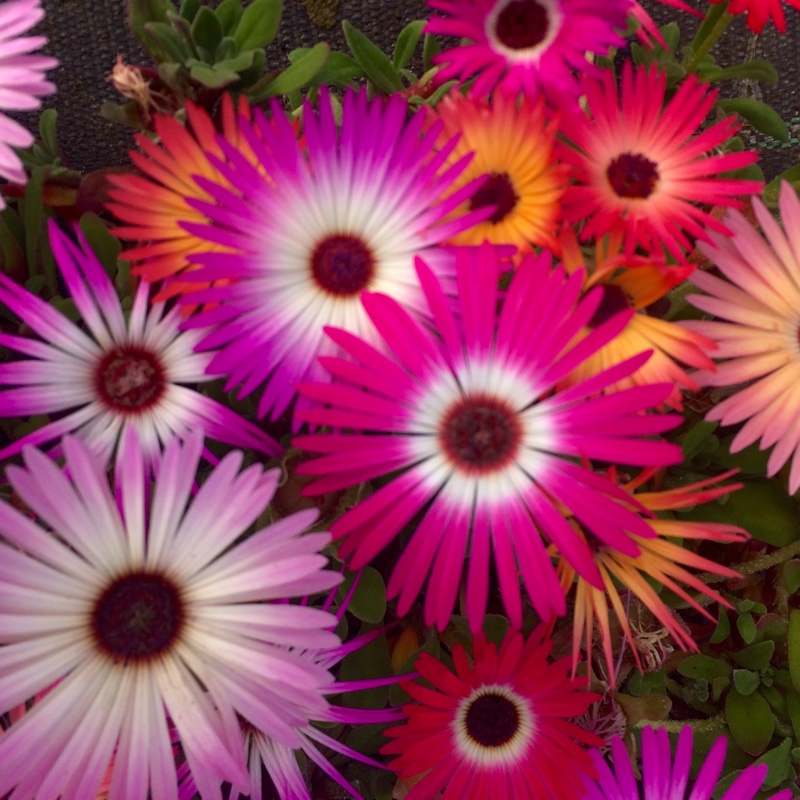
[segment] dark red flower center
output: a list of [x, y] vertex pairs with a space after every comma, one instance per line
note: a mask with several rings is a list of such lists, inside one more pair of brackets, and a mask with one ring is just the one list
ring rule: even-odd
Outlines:
[[486, 180], [470, 200], [469, 206], [472, 211], [492, 205], [497, 207], [495, 211], [488, 221], [495, 224], [502, 222], [515, 207], [519, 200], [512, 183], [507, 173], [501, 173], [491, 172]]
[[601, 301], [594, 315], [588, 324], [588, 327], [595, 328], [614, 316], [616, 314], [632, 307], [632, 303], [627, 295], [619, 286], [612, 284], [608, 284], [601, 287], [603, 292]]
[[174, 584], [161, 575], [141, 572], [129, 574], [113, 581], [96, 602], [92, 616], [92, 630], [101, 649], [116, 661], [128, 662], [151, 658], [169, 650], [181, 632], [185, 617], [182, 599]]
[[607, 169], [607, 177], [612, 188], [619, 197], [645, 199], [652, 194], [659, 179], [659, 173], [656, 164], [641, 154], [635, 153], [624, 153], [614, 158]]
[[521, 439], [521, 427], [512, 410], [491, 398], [468, 398], [454, 406], [445, 418], [441, 430], [442, 447], [453, 463], [460, 467], [479, 471], [495, 469], [504, 465], [514, 458]]
[[471, 739], [485, 747], [500, 747], [513, 739], [520, 727], [520, 716], [516, 704], [502, 694], [487, 693], [479, 696], [471, 702], [465, 717], [466, 730]]
[[97, 392], [107, 405], [118, 410], [128, 411], [135, 410], [140, 411], [155, 404], [161, 397], [164, 391], [166, 382], [161, 364], [152, 352], [132, 345], [119, 348], [115, 348], [106, 354], [100, 362], [95, 375], [95, 384]]
[[550, 26], [550, 17], [548, 8], [535, 0], [513, 0], [504, 7], [498, 16], [495, 25], [495, 36], [506, 47], [513, 50], [523, 50], [535, 47], [545, 40]]
[[314, 279], [321, 288], [334, 295], [347, 296], [357, 294], [367, 288], [375, 272], [375, 259], [371, 250], [363, 240], [354, 236], [345, 234], [330, 236], [322, 240], [316, 247], [311, 257], [311, 266]]

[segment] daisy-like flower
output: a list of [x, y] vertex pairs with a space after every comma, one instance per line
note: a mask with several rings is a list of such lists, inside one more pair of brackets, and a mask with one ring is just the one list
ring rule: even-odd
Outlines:
[[[707, 610], [682, 588], [682, 584], [724, 606], [730, 607], [726, 601], [687, 569], [702, 570], [726, 577], [737, 577], [738, 573], [682, 547], [676, 540], [734, 542], [746, 540], [749, 536], [743, 529], [726, 524], [651, 517], [644, 521], [652, 530], [651, 538], [633, 537], [641, 552], [636, 558], [606, 546], [591, 536], [587, 537], [604, 584], [600, 589], [579, 577], [563, 556], [559, 559], [558, 570], [565, 593], [575, 583], [575, 605], [573, 621], [573, 671], [577, 666], [582, 643], [590, 660], [595, 621], [598, 627], [608, 675], [614, 675], [610, 613], [615, 615], [624, 637], [630, 644], [637, 665], [642, 668], [637, 637], [632, 632], [625, 600], [620, 595], [620, 587], [624, 587], [643, 604], [664, 627], [679, 648], [698, 651], [697, 644], [673, 616], [648, 579], [659, 582], [682, 598], [696, 610], [713, 621]], [[731, 476], [735, 471], [685, 486], [664, 491], [632, 493], [652, 476], [652, 471], [644, 470], [637, 479], [622, 486], [646, 512], [680, 509], [711, 501], [731, 491], [741, 488], [741, 484], [713, 486]]]
[[635, 312], [624, 329], [604, 347], [585, 360], [565, 378], [563, 385], [573, 385], [636, 354], [650, 350], [653, 354], [636, 372], [617, 383], [616, 388], [667, 382], [673, 387], [665, 402], [679, 411], [682, 407], [682, 390], [698, 390], [699, 386], [681, 364], [698, 369], [714, 369], [714, 363], [706, 353], [717, 349], [714, 341], [698, 333], [649, 313], [647, 308], [666, 296], [668, 292], [688, 278], [695, 269], [689, 265], [669, 266], [652, 258], [626, 257], [621, 253], [623, 235], [619, 230], [597, 240], [594, 250], [594, 259], [586, 259], [571, 228], [565, 228], [559, 239], [564, 266], [571, 272], [581, 269], [585, 275], [584, 292], [595, 286], [601, 287], [603, 296], [595, 316], [588, 324], [587, 331], [619, 311], [631, 307]]
[[718, 343], [716, 371], [695, 374], [697, 381], [706, 386], [745, 386], [715, 405], [705, 418], [729, 425], [745, 422], [732, 441], [731, 452], [737, 452], [758, 440], [762, 450], [774, 446], [767, 465], [767, 475], [772, 476], [790, 459], [789, 491], [794, 494], [800, 487], [800, 417], [796, 412], [800, 398], [800, 201], [789, 183], [783, 183], [779, 195], [779, 206], [784, 228], [779, 225], [759, 199], [753, 199], [753, 211], [766, 239], [738, 212], [729, 212], [725, 220], [732, 236], [712, 235], [713, 246], [701, 245], [702, 252], [717, 266], [724, 278], [698, 271], [690, 280], [708, 295], [689, 295], [692, 305], [719, 319], [712, 321], [684, 321], [683, 326], [714, 339]]
[[431, 16], [425, 30], [429, 33], [469, 39], [471, 43], [447, 50], [434, 57], [434, 63], [446, 65], [436, 78], [441, 82], [456, 78], [463, 81], [475, 76], [474, 91], [479, 95], [487, 95], [499, 84], [512, 95], [522, 92], [535, 99], [543, 90], [557, 105], [575, 103], [580, 92], [575, 73], [596, 72], [596, 68], [587, 58], [587, 53], [605, 55], [611, 47], [625, 44], [620, 32], [625, 29], [630, 0], [610, 0], [601, 4], [590, 0], [427, 0], [430, 7], [450, 16]]
[[[728, 14], [747, 14], [747, 26], [759, 35], [767, 22], [772, 20], [780, 33], [785, 33], [787, 28], [786, 20], [781, 0], [731, 0], [727, 10]], [[800, 11], [800, 0], [785, 0], [789, 5]], [[715, 4], [724, 0], [708, 0]]]
[[[187, 126], [180, 124], [172, 115], [156, 114], [154, 118], [155, 131], [160, 140], [160, 146], [143, 134], [136, 134], [136, 141], [142, 152], [130, 151], [130, 157], [143, 175], [121, 174], [107, 176], [112, 185], [107, 206], [125, 224], [113, 230], [115, 236], [138, 243], [122, 253], [121, 257], [133, 262], [133, 272], [153, 283], [177, 276], [176, 280], [168, 282], [155, 298], [161, 300], [208, 284], [191, 281], [189, 255], [199, 252], [230, 252], [230, 248], [199, 238], [182, 227], [183, 222], [207, 222], [207, 216], [189, 204], [189, 199], [211, 200], [210, 194], [197, 183], [195, 175], [225, 184], [225, 180], [208, 156], [222, 156], [215, 125], [205, 110], [188, 100], [186, 104]], [[240, 96], [237, 109], [229, 95], [224, 94], [221, 107], [221, 136], [247, 157], [254, 158], [239, 132], [239, 117], [250, 118], [250, 108], [244, 95]]]
[[762, 191], [762, 182], [718, 177], [720, 173], [753, 164], [759, 156], [753, 151], [712, 154], [715, 150], [741, 128], [734, 115], [698, 132], [716, 100], [717, 92], [689, 75], [665, 107], [666, 74], [655, 66], [634, 68], [628, 61], [623, 68], [620, 90], [611, 70], [605, 70], [599, 78], [586, 78], [583, 83], [588, 111], [564, 115], [561, 131], [573, 144], [560, 146], [559, 158], [572, 165], [575, 184], [568, 188], [563, 198], [565, 219], [577, 223], [583, 221], [582, 239], [597, 238], [618, 227], [625, 232], [625, 252], [631, 254], [638, 245], [651, 254], [664, 248], [681, 262], [693, 245], [689, 237], [708, 240], [706, 227], [724, 234], [728, 230], [700, 205], [740, 206], [741, 196]]
[[458, 188], [474, 178], [486, 176], [486, 181], [466, 204], [472, 209], [490, 205], [495, 209], [491, 217], [454, 237], [453, 243], [477, 245], [487, 240], [495, 244], [511, 244], [522, 250], [530, 249], [530, 245], [553, 245], [560, 211], [560, 199], [567, 182], [566, 165], [556, 164], [553, 153], [557, 124], [556, 120], [548, 120], [544, 99], [519, 101], [514, 97], [498, 90], [490, 100], [473, 94], [466, 97], [455, 91], [437, 104], [431, 115], [445, 123], [440, 136], [444, 144], [460, 132], [457, 146], [449, 159], [453, 163], [472, 151], [474, 157], [453, 187]]
[[[621, 738], [614, 738], [612, 745], [613, 770], [598, 751], [592, 751], [592, 758], [600, 777], [597, 783], [587, 786], [586, 790], [576, 796], [583, 800], [661, 800], [667, 797], [671, 800], [711, 800], [717, 784], [721, 777], [728, 739], [721, 735], [711, 748], [689, 793], [690, 773], [693, 745], [693, 729], [687, 724], [680, 731], [674, 757], [667, 731], [663, 728], [646, 727], [642, 732], [642, 779], [640, 788], [633, 771], [630, 758]], [[768, 771], [768, 764], [754, 764], [744, 769], [720, 800], [756, 800]], [[785, 790], [771, 796], [770, 800], [790, 800], [793, 792]]]
[[0, 711], [4, 712], [57, 682], [56, 686], [0, 737], [0, 794], [24, 797], [93, 798], [114, 753], [110, 796], [136, 800], [177, 798], [177, 779], [168, 718], [179, 735], [181, 748], [203, 798], [221, 798], [220, 783], [227, 780], [245, 792], [248, 782], [240, 741], [239, 718], [289, 747], [302, 746], [297, 730], [324, 711], [331, 673], [300, 651], [337, 646], [333, 616], [323, 610], [289, 604], [284, 599], [328, 590], [340, 580], [319, 551], [329, 540], [328, 533], [303, 534], [317, 514], [306, 510], [259, 530], [237, 545], [237, 540], [255, 522], [274, 493], [279, 472], [255, 465], [241, 472], [242, 452], [230, 452], [192, 495], [204, 439], [198, 434], [166, 444], [158, 482], [151, 493], [147, 461], [134, 432], [128, 431], [117, 460], [113, 490], [96, 456], [78, 438], [64, 438], [65, 468], [35, 448], [24, 448], [24, 468], [9, 466], [5, 476], [39, 523], [5, 503], [0, 504]]
[[178, 307], [166, 313], [163, 302], [148, 308], [148, 286], [140, 284], [127, 320], [112, 282], [81, 234], [77, 243], [50, 221], [50, 240], [60, 273], [84, 324], [78, 326], [53, 307], [0, 273], [0, 300], [35, 333], [36, 337], [0, 333], [0, 345], [27, 357], [0, 365], [0, 416], [61, 415], [0, 451], [0, 460], [17, 453], [27, 444], [43, 445], [73, 431], [87, 442], [104, 464], [108, 463], [126, 429], [135, 428], [148, 461], [154, 465], [164, 444], [173, 435], [184, 436], [191, 430], [202, 429], [211, 439], [275, 456], [282, 450], [270, 436], [220, 403], [183, 384], [207, 383], [216, 376], [206, 374], [211, 355], [192, 352], [200, 337], [197, 333], [179, 331], [181, 316]]
[[295, 445], [323, 456], [303, 462], [297, 472], [321, 477], [303, 491], [314, 496], [394, 473], [394, 478], [333, 523], [334, 537], [346, 537], [339, 551], [356, 569], [369, 562], [419, 514], [421, 518], [394, 569], [387, 595], [399, 597], [399, 614], [405, 614], [427, 578], [426, 621], [444, 629], [453, 611], [465, 556], [469, 553], [466, 611], [473, 631], [480, 628], [487, 604], [490, 552], [494, 553], [502, 601], [515, 628], [523, 622], [518, 574], [541, 617], [565, 611], [565, 600], [541, 537], [550, 538], [578, 572], [599, 587], [603, 583], [590, 549], [565, 519], [563, 509], [568, 509], [606, 544], [636, 557], [639, 551], [626, 532], [654, 535], [648, 525], [618, 500], [626, 497], [620, 488], [575, 461], [587, 459], [654, 465], [680, 462], [678, 447], [645, 437], [673, 428], [681, 418], [674, 415], [649, 415], [641, 413], [664, 400], [669, 385], [635, 387], [605, 398], [597, 393], [638, 368], [648, 355], [637, 356], [561, 393], [552, 388], [579, 363], [614, 337], [630, 317], [623, 312], [598, 327], [573, 348], [569, 344], [597, 310], [599, 291], [578, 302], [582, 275], [566, 278], [563, 268], [551, 269], [549, 257], [528, 255], [516, 270], [499, 315], [499, 261], [488, 243], [477, 252], [461, 251], [458, 266], [458, 304], [456, 313], [430, 270], [421, 262], [417, 271], [439, 336], [424, 328], [394, 300], [383, 295], [367, 294], [363, 303], [383, 343], [382, 352], [339, 328], [327, 333], [351, 358], [324, 358], [322, 364], [339, 382], [301, 385], [302, 394], [320, 404], [301, 413], [310, 424], [330, 426], [339, 432], [296, 437]]
[[[46, 12], [40, 7], [40, 0], [6, 0], [0, 4], [0, 177], [18, 183], [26, 183], [26, 177], [21, 161], [12, 148], [28, 148], [34, 143], [34, 136], [20, 124], [5, 115], [3, 111], [26, 111], [39, 108], [41, 104], [40, 98], [55, 92], [55, 86], [45, 79], [45, 72], [56, 67], [58, 63], [57, 59], [32, 53], [48, 42], [44, 36], [23, 36], [43, 18]], [[0, 209], [6, 206], [0, 194]]]
[[452, 276], [454, 257], [438, 245], [492, 213], [492, 208], [482, 208], [451, 219], [449, 213], [469, 199], [480, 183], [474, 182], [441, 199], [467, 165], [470, 155], [443, 169], [456, 141], [436, 147], [440, 124], [423, 131], [427, 115], [422, 109], [409, 118], [407, 102], [399, 97], [367, 99], [366, 91], [345, 93], [339, 128], [328, 93], [321, 91], [317, 111], [305, 104], [303, 147], [278, 101], [272, 103], [272, 121], [257, 110], [253, 125], [240, 121], [242, 135], [257, 157], [261, 170], [253, 166], [230, 145], [223, 143], [230, 164], [218, 166], [233, 190], [200, 180], [218, 204], [190, 201], [213, 221], [211, 225], [184, 224], [189, 232], [238, 251], [233, 254], [208, 253], [191, 259], [204, 266], [195, 273], [202, 280], [232, 279], [233, 283], [189, 294], [188, 301], [219, 304], [187, 320], [187, 326], [209, 329], [200, 349], [216, 349], [210, 368], [228, 375], [228, 389], [240, 384], [240, 397], [266, 384], [259, 403], [259, 415], [280, 416], [294, 398], [298, 381], [327, 377], [316, 356], [338, 352], [324, 336], [324, 325], [335, 325], [363, 337], [371, 330], [359, 299], [364, 291], [382, 291], [417, 310], [425, 307], [414, 270], [414, 255], [424, 252], [438, 275]]
[[405, 705], [406, 724], [386, 730], [385, 735], [393, 739], [382, 752], [399, 756], [389, 765], [405, 778], [427, 773], [409, 792], [406, 800], [432, 800], [443, 790], [443, 800], [574, 800], [587, 776], [596, 775], [589, 754], [582, 745], [600, 745], [603, 741], [566, 720], [584, 713], [600, 695], [581, 690], [587, 680], [568, 677], [568, 658], [549, 663], [548, 659], [552, 644], [541, 625], [525, 641], [519, 632], [510, 631], [498, 649], [480, 633], [474, 637], [472, 665], [462, 645], [452, 648], [454, 673], [428, 653], [422, 653], [414, 665], [421, 677], [432, 683], [432, 690], [409, 680], [400, 684], [415, 702]]

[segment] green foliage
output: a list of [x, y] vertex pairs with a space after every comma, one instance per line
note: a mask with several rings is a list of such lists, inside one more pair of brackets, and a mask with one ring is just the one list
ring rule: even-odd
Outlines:
[[749, 122], [752, 127], [761, 132], [785, 142], [789, 141], [790, 135], [786, 125], [774, 109], [761, 101], [751, 98], [732, 98], [717, 100], [717, 106], [725, 112], [738, 114]]

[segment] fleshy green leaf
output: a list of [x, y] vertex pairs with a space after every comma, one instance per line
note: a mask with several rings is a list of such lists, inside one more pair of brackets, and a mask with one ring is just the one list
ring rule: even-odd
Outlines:
[[[379, 678], [386, 678], [393, 675], [388, 645], [385, 635], [381, 635], [362, 647], [346, 656], [341, 663], [339, 678], [343, 681], [358, 681]], [[388, 698], [389, 685], [346, 693], [342, 695], [344, 705], [356, 708], [381, 708], [385, 706]]]
[[735, 523], [747, 530], [755, 539], [777, 547], [782, 547], [796, 541], [800, 536], [800, 514], [796, 503], [781, 486], [773, 482], [763, 483], [749, 482], [741, 489], [730, 494], [726, 503], [726, 507]]
[[737, 619], [737, 628], [742, 638], [746, 644], [751, 644], [755, 639], [757, 632], [755, 621], [753, 617], [750, 613], [740, 614], [740, 615]]
[[244, 11], [237, 25], [234, 35], [240, 50], [258, 49], [267, 47], [272, 41], [277, 33], [280, 23], [283, 7], [283, 0], [254, 0]]
[[728, 693], [725, 706], [725, 714], [731, 734], [741, 749], [752, 755], [760, 755], [768, 746], [774, 732], [775, 720], [772, 710], [766, 700], [757, 691], [745, 696], [734, 687]]
[[760, 678], [758, 674], [746, 669], [733, 670], [733, 682], [737, 691], [743, 695], [748, 696], [755, 692], [760, 683]]
[[388, 94], [400, 91], [404, 88], [400, 77], [391, 62], [381, 49], [360, 31], [345, 20], [342, 24], [345, 38], [353, 54], [355, 60], [363, 70], [368, 79], [372, 81], [381, 92]]
[[776, 111], [766, 104], [752, 98], [731, 98], [718, 100], [717, 105], [724, 111], [738, 114], [749, 122], [756, 130], [773, 137], [783, 142], [788, 142], [790, 137], [788, 128]]
[[793, 595], [800, 587], [800, 559], [792, 559], [783, 565], [783, 580], [789, 595]]
[[775, 649], [775, 642], [771, 640], [767, 640], [756, 644], [751, 645], [738, 652], [731, 653], [733, 658], [739, 666], [743, 667], [750, 670], [759, 670], [766, 669], [769, 665]]
[[191, 31], [194, 42], [214, 54], [223, 38], [223, 30], [220, 22], [213, 10], [207, 7], [202, 7], [197, 13], [193, 20]]
[[417, 20], [411, 22], [403, 28], [398, 37], [395, 45], [392, 62], [395, 70], [402, 70], [407, 64], [412, 57], [427, 22], [426, 20]]
[[792, 609], [789, 616], [789, 622], [787, 632], [787, 650], [790, 674], [793, 686], [800, 693], [800, 610], [796, 609]]
[[721, 68], [714, 65], [703, 65], [697, 69], [697, 74], [700, 79], [709, 82], [719, 82], [725, 80], [755, 80], [772, 86], [778, 82], [778, 74], [771, 62], [765, 59], [754, 59], [731, 67]]
[[200, 63], [191, 67], [190, 74], [191, 78], [206, 87], [216, 89], [223, 88], [238, 80], [240, 76], [236, 72], [215, 66], [211, 67], [205, 64]]
[[718, 677], [726, 677], [730, 675], [732, 670], [731, 666], [724, 660], [703, 654], [697, 654], [688, 657], [682, 661], [678, 667], [678, 672], [685, 677], [696, 679], [700, 678], [710, 681]]
[[215, 13], [226, 36], [233, 34], [243, 14], [243, 9], [241, 0], [223, 0], [216, 9]]
[[[333, 51], [329, 55], [328, 59], [323, 68], [312, 78], [311, 85], [318, 86], [322, 85], [343, 87], [354, 85], [356, 81], [365, 77], [362, 69], [352, 58], [343, 53]], [[294, 63], [299, 60], [309, 52], [312, 48], [297, 48], [289, 53], [289, 63]]]
[[201, 0], [182, 0], [178, 14], [191, 23], [194, 20], [198, 12], [202, 8]]
[[426, 73], [433, 68], [432, 58], [440, 52], [441, 52], [441, 48], [437, 38], [430, 34], [425, 34], [423, 41], [423, 69]]
[[172, 61], [182, 64], [193, 55], [188, 45], [177, 31], [169, 23], [155, 22], [149, 22], [144, 27], [145, 31], [158, 46], [161, 52], [166, 53], [166, 57], [156, 57], [152, 48], [147, 47], [159, 61]]
[[91, 213], [84, 213], [79, 220], [79, 226], [91, 248], [106, 271], [112, 281], [116, 278], [118, 255], [121, 251], [121, 243], [110, 232], [107, 226], [98, 215]]
[[256, 103], [273, 96], [284, 95], [307, 86], [326, 64], [330, 51], [329, 46], [325, 42], [320, 42], [312, 48], [302, 57], [290, 65], [274, 78], [263, 86], [255, 85], [250, 96], [252, 102]]
[[167, 11], [175, 12], [175, 8], [171, 0], [128, 0], [128, 10], [127, 15], [128, 25], [133, 34], [157, 61], [169, 60], [162, 44], [146, 27], [150, 23], [167, 23]]
[[[369, 623], [379, 623], [383, 620], [386, 610], [386, 588], [382, 575], [375, 569], [368, 566], [363, 569], [355, 591], [349, 602], [348, 609], [356, 618]], [[357, 574], [350, 572], [338, 590], [338, 594], [342, 599], [349, 590]]]

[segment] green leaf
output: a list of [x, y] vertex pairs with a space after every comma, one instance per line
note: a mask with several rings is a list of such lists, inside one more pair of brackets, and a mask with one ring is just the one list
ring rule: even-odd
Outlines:
[[766, 700], [757, 692], [747, 695], [742, 694], [734, 687], [727, 695], [725, 707], [725, 714], [731, 734], [740, 748], [751, 755], [760, 755], [768, 746], [774, 732], [775, 720], [772, 710]]
[[320, 42], [308, 51], [305, 55], [289, 66], [265, 85], [260, 87], [256, 84], [252, 90], [251, 101], [256, 104], [269, 97], [284, 95], [307, 86], [312, 79], [317, 75], [324, 66], [328, 58], [330, 51], [328, 43]]
[[[311, 82], [313, 86], [323, 85], [343, 87], [354, 85], [356, 81], [365, 77], [362, 69], [353, 59], [346, 54], [334, 51], [330, 53], [327, 61], [323, 68], [317, 73]], [[289, 63], [294, 63], [309, 52], [311, 48], [297, 48], [289, 53]]]
[[233, 72], [238, 76], [250, 68], [254, 62], [254, 58], [257, 53], [263, 53], [263, 51], [251, 51], [240, 53], [234, 57], [223, 60], [219, 60], [215, 62], [214, 67], [217, 70], [223, 70]]
[[[168, 56], [155, 59], [159, 61], [172, 61], [182, 64], [193, 55], [188, 45], [176, 30], [169, 23], [149, 22], [144, 26], [145, 30], [158, 45], [162, 52]], [[152, 54], [152, 48], [148, 48]]]
[[699, 453], [714, 450], [719, 446], [719, 441], [712, 435], [718, 426], [718, 422], [709, 422], [704, 420], [700, 420], [691, 427], [686, 433], [682, 434], [677, 443], [681, 446], [685, 461], [689, 460]]
[[791, 760], [792, 738], [786, 737], [781, 744], [765, 753], [754, 763], [759, 764], [768, 764], [768, 772], [763, 784], [766, 789], [776, 788], [789, 777], [791, 766]]
[[198, 12], [202, 6], [200, 0], [182, 0], [178, 14], [191, 23], [194, 20]]
[[724, 607], [720, 606], [717, 626], [710, 638], [710, 643], [715, 644], [725, 641], [729, 636], [731, 631], [730, 620], [729, 622], [727, 611]]
[[796, 502], [786, 492], [781, 486], [774, 482], [758, 483], [745, 483], [743, 488], [729, 495], [726, 506], [736, 523], [749, 532], [755, 539], [777, 547], [782, 547], [796, 541], [800, 536], [800, 516]]
[[484, 617], [483, 626], [483, 631], [488, 641], [495, 644], [499, 648], [510, 626], [509, 620], [504, 616], [496, 614], [488, 614]]
[[385, 94], [391, 94], [404, 88], [400, 77], [391, 62], [381, 49], [360, 31], [345, 20], [342, 24], [344, 35], [356, 61], [363, 70], [368, 79], [372, 81], [379, 90]]
[[215, 53], [223, 38], [223, 30], [220, 22], [213, 10], [207, 7], [202, 7], [196, 15], [192, 24], [191, 31], [192, 37], [196, 44], [206, 49], [211, 53]]
[[120, 243], [110, 232], [107, 226], [97, 214], [87, 212], [82, 215], [79, 221], [79, 226], [92, 250], [105, 269], [109, 277], [113, 281], [116, 275], [118, 258], [122, 248]]
[[[362, 621], [370, 623], [379, 623], [383, 620], [386, 610], [386, 587], [382, 575], [375, 569], [368, 566], [363, 569], [355, 591], [349, 602], [348, 609], [354, 616]], [[344, 599], [358, 573], [349, 572], [346, 578], [337, 593], [340, 599]]]
[[730, 675], [732, 670], [731, 666], [724, 660], [720, 658], [716, 658], [703, 654], [697, 654], [688, 657], [682, 661], [678, 667], [678, 672], [685, 677], [696, 679], [703, 679], [710, 681], [718, 677], [726, 677]]
[[789, 142], [790, 136], [788, 128], [776, 111], [766, 104], [752, 98], [731, 98], [718, 100], [717, 105], [724, 111], [738, 114], [749, 122], [756, 130], [785, 142]]
[[392, 62], [395, 69], [400, 70], [404, 68], [412, 57], [422, 34], [423, 29], [427, 23], [427, 20], [417, 20], [411, 22], [403, 28], [398, 37], [395, 45]]
[[423, 68], [424, 72], [430, 71], [433, 67], [432, 58], [441, 51], [441, 47], [437, 38], [430, 34], [425, 34], [423, 41]]
[[715, 65], [702, 65], [696, 71], [699, 78], [707, 82], [719, 82], [725, 80], [755, 80], [772, 86], [778, 82], [778, 74], [771, 62], [765, 59], [754, 59], [731, 67], [721, 68]]
[[787, 651], [790, 675], [794, 689], [800, 692], [800, 610], [796, 609], [792, 609], [789, 616], [789, 622], [787, 632]]
[[283, 0], [254, 0], [244, 11], [237, 25], [234, 35], [240, 50], [258, 49], [267, 47], [273, 40], [279, 28], [283, 7]]
[[751, 644], [754, 640], [757, 634], [757, 630], [755, 621], [751, 613], [746, 613], [740, 615], [737, 619], [737, 628], [742, 638], [746, 644]]
[[39, 121], [39, 135], [44, 145], [48, 152], [54, 155], [58, 153], [57, 137], [56, 136], [57, 112], [55, 109], [47, 109], [42, 112]]
[[171, 0], [128, 0], [127, 20], [129, 28], [142, 45], [149, 51], [156, 61], [169, 60], [162, 44], [146, 27], [148, 23], [167, 23], [167, 11], [175, 12], [175, 8]]
[[782, 715], [787, 715], [788, 711], [787, 701], [783, 693], [773, 686], [768, 686], [762, 685], [760, 689], [761, 693], [775, 711]]
[[758, 674], [746, 669], [733, 670], [733, 682], [737, 691], [743, 695], [748, 696], [755, 692], [760, 684], [760, 678]]
[[680, 39], [680, 30], [678, 24], [674, 22], [671, 22], [659, 28], [659, 30], [665, 42], [670, 53], [674, 53], [678, 46]]
[[212, 67], [202, 63], [198, 63], [191, 67], [190, 74], [191, 78], [197, 82], [209, 88], [218, 89], [225, 87], [239, 79], [238, 73], [231, 70], [224, 69], [217, 66]]
[[266, 59], [266, 52], [262, 49], [256, 49], [258, 50], [244, 51], [248, 54], [252, 54], [252, 64], [247, 68], [239, 71], [240, 87], [247, 87], [256, 82], [262, 76]]
[[243, 14], [243, 10], [241, 0], [222, 0], [215, 12], [225, 35], [232, 35], [234, 32]]
[[775, 649], [775, 642], [771, 640], [766, 640], [745, 648], [741, 651], [732, 653], [733, 658], [739, 666], [743, 667], [750, 670], [759, 670], [766, 669], [769, 665]]
[[770, 182], [765, 188], [763, 194], [763, 198], [765, 202], [769, 207], [774, 208], [778, 207], [778, 202], [781, 185], [784, 181], [790, 183], [793, 188], [797, 191], [800, 187], [800, 163], [784, 171]]
[[[340, 681], [360, 681], [378, 678], [386, 678], [393, 675], [389, 650], [385, 635], [381, 634], [377, 638], [348, 655], [342, 660], [339, 677]], [[356, 708], [383, 708], [386, 704], [389, 692], [389, 685], [343, 693], [342, 698], [343, 705]]]
[[800, 560], [796, 559], [792, 559], [783, 565], [782, 574], [783, 580], [789, 595], [793, 595], [800, 587]]
[[785, 696], [787, 708], [787, 712], [791, 723], [796, 740], [800, 741], [800, 695], [791, 687], [785, 690]]

